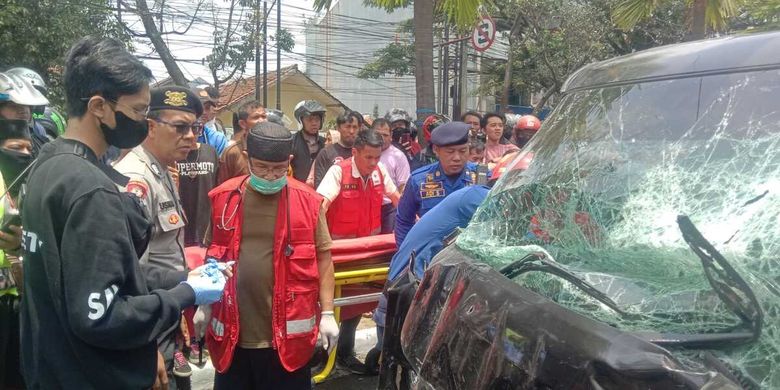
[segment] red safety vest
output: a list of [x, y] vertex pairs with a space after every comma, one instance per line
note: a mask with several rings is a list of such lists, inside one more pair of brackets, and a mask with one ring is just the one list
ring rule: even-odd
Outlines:
[[[274, 237], [274, 280], [272, 304], [272, 320], [273, 344], [285, 369], [291, 372], [306, 365], [313, 354], [318, 332], [320, 309], [318, 304], [319, 294], [319, 276], [315, 244], [315, 235], [322, 198], [309, 187], [289, 177], [288, 183], [282, 192], [279, 202]], [[234, 274], [227, 282], [221, 301], [212, 305], [212, 318], [207, 331], [206, 340], [214, 368], [221, 373], [226, 372], [230, 366], [235, 348], [239, 339], [239, 312], [236, 286], [238, 273], [241, 269], [239, 259], [243, 215], [242, 200], [247, 176], [239, 176], [223, 183], [208, 194], [212, 205], [212, 241], [206, 255], [221, 261], [235, 261]], [[288, 242], [294, 250], [290, 256], [284, 255]], [[290, 226], [288, 230], [286, 214], [289, 210]]]
[[342, 168], [341, 188], [339, 194], [329, 207], [327, 214], [327, 220], [332, 239], [357, 238], [378, 234], [381, 230], [381, 210], [384, 191], [384, 178], [378, 166], [372, 173], [366, 186], [362, 178], [354, 178], [352, 174], [352, 158], [337, 163]]

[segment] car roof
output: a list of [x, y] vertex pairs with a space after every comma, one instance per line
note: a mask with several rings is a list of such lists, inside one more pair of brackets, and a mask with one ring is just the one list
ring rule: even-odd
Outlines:
[[581, 68], [570, 76], [561, 88], [564, 93], [579, 90], [598, 88], [614, 85], [634, 84], [640, 82], [701, 76], [711, 74], [730, 73], [763, 70], [780, 68], [780, 32], [736, 35], [715, 39], [697, 41], [658, 47], [603, 61], [592, 63]]

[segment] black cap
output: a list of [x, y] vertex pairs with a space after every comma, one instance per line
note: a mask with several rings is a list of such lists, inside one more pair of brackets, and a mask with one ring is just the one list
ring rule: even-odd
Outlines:
[[280, 162], [289, 160], [289, 157], [292, 152], [292, 141], [293, 137], [290, 131], [284, 127], [272, 122], [266, 122], [257, 123], [248, 133], [246, 147], [249, 157], [265, 161], [274, 162]]
[[468, 143], [469, 139], [469, 133], [471, 126], [462, 122], [455, 121], [443, 124], [435, 128], [432, 133], [430, 141], [433, 145], [442, 146], [462, 145]]
[[0, 141], [11, 139], [30, 139], [29, 127], [27, 122], [23, 120], [12, 120], [0, 119]]
[[183, 87], [171, 86], [172, 87], [156, 88], [151, 91], [150, 111], [171, 110], [175, 110], [189, 112], [195, 114], [198, 119], [203, 114], [203, 106], [195, 93], [189, 89]]

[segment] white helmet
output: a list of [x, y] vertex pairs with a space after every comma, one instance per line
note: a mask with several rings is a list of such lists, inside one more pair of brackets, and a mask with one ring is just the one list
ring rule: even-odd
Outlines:
[[48, 99], [42, 94], [29, 82], [23, 78], [15, 75], [10, 75], [6, 73], [0, 73], [0, 103], [7, 101], [11, 101], [17, 104], [27, 106], [45, 106], [49, 104]]
[[4, 73], [11, 75], [15, 75], [21, 77], [29, 82], [34, 87], [38, 90], [45, 95], [48, 93], [48, 89], [43, 78], [38, 73], [31, 69], [22, 67], [17, 67], [8, 70]]

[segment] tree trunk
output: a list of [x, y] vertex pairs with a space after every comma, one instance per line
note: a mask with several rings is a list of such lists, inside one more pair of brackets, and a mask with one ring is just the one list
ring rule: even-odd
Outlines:
[[141, 19], [147, 35], [155, 48], [165, 66], [168, 73], [171, 79], [176, 85], [187, 87], [187, 80], [183, 74], [162, 38], [161, 34], [155, 23], [145, 0], [137, 0], [138, 13]]
[[508, 40], [507, 61], [505, 68], [504, 81], [503, 85], [500, 112], [505, 113], [508, 111], [508, 105], [509, 95], [511, 88], [511, 78], [513, 69], [513, 63], [512, 59], [515, 39], [520, 29], [522, 17], [522, 13], [518, 13], [509, 32]]
[[[434, 1], [414, 1], [413, 5], [414, 15], [415, 63], [416, 97], [417, 119], [424, 120], [429, 114], [434, 112], [435, 108], [434, 82], [433, 71], [433, 34], [434, 12]], [[418, 134], [423, 143], [423, 133], [421, 130]]]
[[532, 115], [538, 116], [539, 112], [543, 109], [547, 102], [560, 88], [557, 84], [552, 87], [548, 89], [540, 100], [533, 108]]
[[688, 40], [695, 40], [704, 39], [706, 36], [707, 29], [705, 16], [707, 7], [708, 0], [693, 0], [691, 11], [692, 22], [691, 29]]
[[511, 86], [511, 77], [513, 69], [513, 63], [512, 59], [513, 47], [514, 38], [510, 35], [508, 40], [507, 61], [505, 67], [505, 71], [502, 92], [501, 104], [500, 108], [500, 112], [505, 113], [508, 111], [508, 103]]

